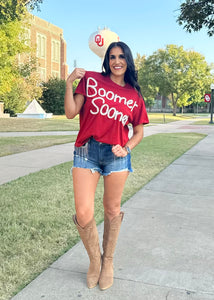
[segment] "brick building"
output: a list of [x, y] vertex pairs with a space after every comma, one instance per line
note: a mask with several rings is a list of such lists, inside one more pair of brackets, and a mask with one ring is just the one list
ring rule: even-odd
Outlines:
[[38, 60], [38, 71], [40, 75], [42, 81], [47, 81], [51, 77], [57, 77], [61, 79], [66, 79], [68, 72], [68, 67], [66, 63], [66, 43], [63, 37], [63, 30], [60, 28], [36, 16], [32, 15], [31, 23], [31, 27], [26, 32], [30, 41], [32, 47], [36, 47], [36, 53]]

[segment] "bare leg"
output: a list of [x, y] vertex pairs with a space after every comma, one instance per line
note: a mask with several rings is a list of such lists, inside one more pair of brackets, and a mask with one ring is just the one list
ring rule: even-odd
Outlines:
[[101, 255], [99, 243], [99, 238], [95, 220], [94, 219], [94, 199], [96, 187], [100, 176], [98, 172], [92, 173], [89, 169], [77, 168], [73, 168], [73, 174], [74, 196], [75, 199], [76, 215], [72, 217], [77, 228], [83, 243], [89, 256], [90, 262], [89, 268], [87, 274], [87, 282], [88, 288], [92, 288], [96, 286], [98, 282], [100, 274], [101, 262]]
[[92, 173], [90, 169], [77, 168], [73, 168], [72, 172], [73, 178], [74, 195], [76, 212], [77, 221], [80, 226], [83, 227], [90, 222], [93, 217], [94, 213], [94, 201], [95, 193], [98, 181], [99, 181], [100, 175], [98, 172]]
[[113, 282], [113, 273], [114, 275], [113, 266], [113, 258], [116, 245], [120, 229], [121, 223], [123, 218], [123, 214], [120, 210], [121, 200], [122, 194], [126, 180], [128, 176], [129, 172], [124, 171], [122, 172], [116, 172], [104, 178], [104, 198], [103, 200], [105, 213], [104, 220], [103, 248], [102, 267], [99, 282], [100, 289], [104, 290], [112, 286]]
[[104, 195], [103, 200], [104, 210], [106, 215], [110, 221], [116, 216], [120, 215], [120, 208], [122, 195], [125, 184], [126, 181], [129, 174], [129, 172], [127, 171], [123, 171], [119, 172], [115, 172], [109, 175], [104, 177]]

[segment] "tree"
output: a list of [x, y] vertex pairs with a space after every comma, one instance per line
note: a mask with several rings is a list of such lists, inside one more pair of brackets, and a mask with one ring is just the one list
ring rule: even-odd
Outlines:
[[48, 82], [43, 82], [43, 91], [41, 99], [40, 97], [42, 107], [46, 112], [51, 113], [58, 115], [60, 115], [64, 114], [64, 100], [66, 84], [65, 80], [63, 80], [56, 78], [50, 78]]
[[183, 25], [184, 29], [186, 29], [187, 32], [198, 31], [202, 29], [202, 27], [206, 27], [208, 35], [211, 36], [214, 34], [214, 0], [186, 0], [185, 2], [180, 5], [180, 15], [178, 16], [177, 21], [179, 25]]
[[40, 4], [44, 1], [42, 0], [5, 0], [3, 1], [5, 2], [1, 1], [0, 6], [0, 24], [4, 24], [10, 22], [16, 21], [20, 21], [27, 11], [27, 7], [28, 8], [31, 10], [35, 9], [33, 8], [37, 8], [38, 11], [39, 9], [39, 4]]
[[77, 79], [73, 82], [73, 93], [74, 93], [78, 85], [78, 84], [80, 81], [81, 80]]
[[145, 55], [141, 57], [139, 53], [137, 53], [137, 56], [135, 60], [135, 65], [137, 72], [138, 78], [139, 84], [140, 82], [141, 92], [142, 92], [145, 103], [148, 108], [151, 108], [154, 103], [154, 99], [157, 94], [158, 91], [156, 87], [154, 87], [149, 84], [150, 80], [150, 75], [147, 71], [145, 67], [146, 61], [146, 57]]
[[25, 44], [21, 36], [23, 32], [22, 25], [19, 21], [14, 21], [6, 24], [0, 25], [0, 96], [1, 96], [10, 91], [13, 81], [19, 77], [20, 77], [19, 71], [17, 68], [17, 55], [26, 52], [30, 52], [30, 48]]
[[135, 60], [134, 61], [135, 65], [135, 69], [136, 69], [138, 73], [138, 70], [143, 68], [143, 67], [145, 63], [146, 57], [144, 54], [141, 58], [141, 55], [138, 53], [137, 52], [137, 56]]
[[39, 3], [42, 3], [42, 0], [6, 0], [0, 2], [0, 97], [4, 104], [5, 111], [13, 115], [18, 112], [22, 112], [27, 101], [30, 101], [41, 96], [41, 88], [38, 84], [38, 78], [34, 72], [36, 65], [35, 49], [31, 48], [26, 37], [26, 29], [29, 25], [28, 19], [29, 15], [27, 11], [27, 6], [31, 9], [38, 7]]
[[147, 97], [154, 97], [155, 92], [170, 99], [172, 103], [173, 111], [173, 115], [176, 115], [177, 105], [182, 105], [182, 101], [185, 101], [198, 91], [202, 94], [204, 93], [211, 82], [212, 76], [210, 72], [210, 68], [207, 64], [204, 57], [199, 53], [192, 51], [185, 51], [182, 46], [179, 47], [175, 45], [167, 45], [165, 49], [159, 49], [146, 59], [143, 68], [139, 70], [139, 84], [141, 85], [143, 92], [147, 93]]
[[187, 106], [193, 105], [194, 109], [196, 106], [198, 109], [198, 105], [203, 106], [204, 104], [204, 95], [205, 91], [203, 91], [197, 90], [193, 92], [192, 91], [191, 96], [187, 93], [186, 93], [178, 100], [177, 105], [177, 106], [182, 108], [182, 112], [183, 114], [183, 109], [186, 105]]
[[21, 64], [16, 63], [18, 64], [13, 67], [17, 70], [18, 74], [12, 81], [10, 86], [10, 90], [6, 93], [5, 93], [3, 97], [5, 112], [10, 113], [11, 116], [15, 116], [17, 112], [18, 113], [22, 113], [26, 107], [26, 103], [34, 99], [38, 99], [37, 100], [41, 97], [42, 93], [42, 88], [40, 82], [41, 82], [39, 74], [36, 72], [35, 57], [31, 57], [27, 57], [27, 61], [26, 61]]

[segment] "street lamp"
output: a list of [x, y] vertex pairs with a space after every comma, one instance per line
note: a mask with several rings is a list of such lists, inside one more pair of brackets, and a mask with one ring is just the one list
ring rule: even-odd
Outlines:
[[210, 86], [211, 90], [211, 118], [209, 123], [213, 124], [213, 113], [214, 99], [214, 84], [213, 82]]

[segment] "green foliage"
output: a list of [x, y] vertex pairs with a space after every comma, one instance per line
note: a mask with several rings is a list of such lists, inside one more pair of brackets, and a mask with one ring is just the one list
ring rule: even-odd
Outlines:
[[[0, 96], [4, 103], [5, 112], [10, 113], [12, 116], [19, 112], [23, 112], [26, 102], [41, 95], [41, 89], [38, 85], [38, 78], [34, 75], [31, 73], [35, 71], [36, 61], [34, 50], [27, 46], [24, 26], [28, 26], [26, 22], [25, 22], [15, 20], [4, 24], [0, 24]], [[21, 58], [22, 64], [19, 63]]]
[[151, 108], [154, 104], [154, 99], [148, 98], [144, 98], [145, 104], [147, 108]]
[[182, 46], [171, 45], [167, 45], [165, 49], [159, 49], [146, 59], [143, 59], [143, 67], [138, 71], [139, 76], [138, 80], [144, 94], [148, 97], [155, 97], [157, 92], [164, 96], [169, 97], [172, 103], [173, 113], [175, 116], [178, 103], [181, 106], [186, 105], [187, 100], [194, 95], [199, 94], [203, 95], [211, 82], [212, 78], [210, 71], [211, 69], [207, 64], [204, 57], [199, 53], [192, 51], [185, 51]]
[[206, 27], [207, 29], [207, 34], [211, 37], [214, 33], [214, 0], [186, 0], [185, 2], [180, 5], [180, 14], [177, 19], [177, 22], [184, 27], [184, 28], [187, 32], [198, 31], [202, 29], [202, 27]]
[[12, 22], [17, 20], [20, 21], [20, 20], [22, 17], [22, 16], [26, 11], [25, 5], [23, 5], [23, 1], [13, 0], [5, 0], [4, 2], [2, 1], [0, 5], [0, 24], [3, 24]]
[[40, 8], [39, 4], [43, 3], [43, 0], [26, 0], [23, 2], [25, 2], [27, 7], [32, 10], [36, 8], [39, 12]]
[[142, 93], [147, 106], [149, 106], [153, 103], [151, 103], [151, 99], [155, 99], [156, 96], [158, 92], [158, 88], [154, 85], [152, 85], [150, 84], [152, 80], [151, 75], [149, 72], [149, 70], [147, 67], [147, 60], [145, 56], [142, 56], [141, 58], [140, 54], [137, 54], [137, 58], [135, 60], [135, 66], [138, 71], [138, 82], [141, 88]]
[[42, 106], [45, 111], [49, 113], [54, 113], [52, 114], [60, 115], [64, 114], [64, 100], [66, 84], [65, 80], [63, 80], [56, 78], [50, 78], [48, 82], [44, 82], [43, 85], [43, 92], [42, 96], [40, 100], [42, 101]]
[[0, 6], [0, 24], [4, 24], [9, 23], [15, 21], [20, 21], [26, 13], [27, 11], [27, 7], [30, 9], [38, 8], [36, 9], [39, 10], [39, 3], [41, 3], [44, 1], [42, 0], [5, 0], [3, 1], [5, 2], [1, 1]]
[[3, 98], [4, 102], [5, 112], [10, 113], [11, 116], [15, 116], [17, 113], [21, 113], [25, 110], [26, 106], [26, 103], [33, 100], [34, 99], [38, 99], [42, 94], [42, 88], [39, 84], [40, 80], [38, 74], [34, 73], [31, 73], [30, 75], [24, 78], [23, 77], [17, 78], [17, 80], [13, 82], [10, 92], [6, 93]]
[[177, 102], [177, 106], [180, 107], [184, 107], [190, 105], [192, 102], [192, 98], [188, 96], [190, 95], [188, 93], [184, 93], [178, 100]]
[[78, 79], [74, 81], [73, 84], [73, 93], [74, 93], [77, 87], [80, 80]]
[[[39, 75], [35, 72], [37, 60], [32, 52], [30, 58], [28, 53], [24, 61], [24, 56], [22, 53], [22, 57], [23, 63], [18, 63], [15, 57], [14, 62], [10, 69], [9, 65], [7, 68], [11, 73], [11, 80], [4, 81], [0, 89], [0, 95], [2, 91], [2, 97], [4, 104], [5, 112], [10, 113], [11, 116], [13, 116], [17, 113], [22, 113], [26, 107], [26, 103], [34, 99], [38, 99], [42, 93], [42, 89], [40, 85], [40, 80]], [[0, 74], [3, 73], [0, 69]]]
[[134, 62], [135, 63], [135, 67], [137, 71], [143, 67], [146, 59], [146, 56], [145, 55], [141, 57], [139, 53], [137, 53], [137, 56]]
[[11, 113], [9, 114], [14, 115], [18, 112], [23, 112], [26, 102], [41, 96], [41, 87], [38, 86], [38, 79], [36, 75], [32, 73], [36, 67], [35, 49], [31, 49], [26, 40], [26, 27], [28, 27], [28, 21], [29, 15], [27, 11], [27, 6], [31, 9], [38, 7], [39, 3], [42, 3], [42, 0], [6, 0], [0, 2], [0, 96], [4, 104], [5, 111]]
[[19, 80], [18, 80], [14, 82], [10, 91], [4, 95], [4, 104], [5, 112], [10, 114], [11, 116], [15, 116], [17, 112], [18, 113], [22, 113], [26, 107], [26, 99], [22, 97], [23, 91], [24, 93], [22, 82]]
[[10, 113], [11, 116], [13, 116], [17, 113], [23, 112], [24, 109], [27, 102], [33, 100], [34, 98], [37, 99], [41, 96], [42, 90], [39, 84], [40, 79], [39, 79], [38, 75], [34, 72], [36, 67], [36, 59], [33, 52], [29, 58], [28, 51], [33, 51], [28, 49], [30, 48], [22, 44], [20, 48], [15, 50], [21, 50], [27, 52], [26, 60], [24, 60], [23, 52], [22, 55], [23, 64], [18, 63], [17, 55], [11, 55], [11, 57], [8, 57], [8, 60], [4, 67], [0, 68], [0, 96], [2, 93], [2, 99], [4, 103], [5, 112]]
[[200, 90], [196, 90], [192, 92], [191, 96], [187, 93], [182, 96], [178, 101], [177, 103], [178, 107], [184, 107], [193, 104], [195, 105], [200, 104], [200, 106], [203, 106], [204, 104], [204, 96], [201, 92]]
[[0, 96], [10, 91], [14, 81], [20, 77], [19, 71], [17, 68], [17, 55], [24, 52], [29, 52], [30, 50], [28, 46], [26, 46], [21, 37], [23, 32], [22, 23], [17, 21], [14, 21], [6, 24], [0, 25]]

